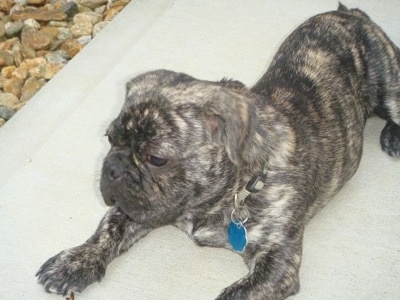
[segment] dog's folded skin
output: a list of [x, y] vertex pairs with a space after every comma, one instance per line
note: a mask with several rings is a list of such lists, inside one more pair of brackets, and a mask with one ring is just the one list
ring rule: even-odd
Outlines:
[[249, 268], [248, 275], [228, 287], [219, 295], [217, 299], [283, 299], [298, 292], [303, 232], [307, 221], [327, 203], [355, 173], [361, 159], [363, 130], [367, 118], [375, 113], [388, 121], [381, 135], [382, 149], [392, 156], [400, 158], [400, 51], [376, 25], [361, 11], [348, 9], [341, 5], [337, 11], [319, 15], [308, 20], [291, 34], [279, 49], [268, 71], [251, 90], [236, 81], [211, 82], [198, 80], [185, 74], [159, 70], [140, 75], [128, 83], [126, 102], [119, 116], [110, 126], [107, 133], [112, 147], [104, 161], [101, 183], [102, 194], [106, 203], [114, 206], [103, 219], [94, 235], [82, 245], [62, 252], [47, 261], [37, 273], [40, 282], [49, 291], [65, 294], [70, 290], [80, 292], [88, 285], [104, 277], [106, 265], [154, 228], [169, 224], [173, 224], [184, 231], [199, 245], [231, 249], [226, 233], [234, 205], [234, 197], [253, 177], [261, 173], [267, 163], [268, 173], [262, 190], [247, 197], [243, 203], [250, 213], [246, 224], [248, 243], [242, 255]]

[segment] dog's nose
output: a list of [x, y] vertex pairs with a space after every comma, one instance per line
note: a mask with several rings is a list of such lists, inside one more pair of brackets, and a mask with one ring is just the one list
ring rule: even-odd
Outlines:
[[122, 162], [115, 162], [113, 165], [109, 166], [108, 173], [107, 175], [110, 181], [113, 181], [118, 179], [122, 177], [127, 171]]
[[105, 197], [103, 198], [106, 205], [109, 206], [114, 206], [116, 202], [114, 198], [110, 197]]

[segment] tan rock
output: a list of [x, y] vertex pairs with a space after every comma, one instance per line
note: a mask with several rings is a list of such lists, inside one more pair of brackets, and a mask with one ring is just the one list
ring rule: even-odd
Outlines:
[[15, 66], [8, 66], [3, 68], [2, 68], [1, 72], [1, 76], [5, 78], [11, 78], [12, 74], [16, 68]]
[[26, 101], [22, 102], [21, 102], [18, 104], [12, 107], [13, 110], [18, 111], [24, 106], [26, 105], [29, 100]]
[[20, 99], [21, 102], [24, 102], [30, 99], [45, 85], [46, 81], [43, 79], [29, 78], [25, 83], [22, 89], [22, 93]]
[[27, 59], [22, 62], [21, 66], [26, 67], [28, 70], [32, 68], [36, 67], [40, 65], [45, 65], [46, 63], [46, 59], [42, 57], [38, 57], [40, 58]]
[[13, 94], [18, 97], [20, 97], [21, 93], [21, 89], [23, 84], [23, 81], [19, 79], [15, 78], [9, 78], [11, 79], [6, 79], [4, 82], [4, 84], [3, 88], [4, 92]]
[[110, 21], [125, 7], [123, 6], [117, 6], [112, 8], [111, 8], [104, 13], [104, 21]]
[[22, 56], [20, 52], [13, 52], [13, 56], [15, 65], [16, 66], [18, 67], [21, 63], [23, 60]]
[[67, 27], [68, 23], [64, 21], [51, 21], [46, 25], [53, 27]]
[[11, 93], [0, 92], [0, 105], [12, 108], [16, 105], [20, 103], [18, 97]]
[[80, 14], [75, 15], [73, 19], [74, 24], [70, 29], [74, 37], [78, 37], [92, 34], [93, 26], [92, 21], [90, 16], [84, 13], [80, 13]]
[[85, 16], [85, 20], [86, 20], [90, 21], [93, 25], [101, 21], [102, 19], [102, 15], [91, 11], [89, 12], [84, 12], [80, 14], [75, 15], [74, 20], [75, 22], [75, 18], [80, 15], [81, 15]]
[[27, 0], [27, 4], [32, 5], [44, 5], [42, 4], [46, 3], [46, 0]]
[[61, 45], [60, 50], [61, 50], [65, 51], [69, 56], [69, 57], [73, 58], [74, 56], [78, 54], [83, 47], [79, 42], [73, 39], [68, 39]]
[[41, 28], [40, 31], [41, 32], [47, 35], [53, 40], [57, 39], [57, 37], [59, 33], [59, 31], [57, 27], [49, 27], [48, 26]]
[[13, 5], [13, 2], [10, 0], [1, 0], [0, 3], [0, 12], [5, 12], [3, 13], [8, 14], [10, 10]]
[[52, 41], [52, 39], [47, 35], [33, 28], [25, 27], [22, 32], [21, 37], [22, 44], [26, 46], [30, 47], [35, 50], [42, 50], [47, 49], [49, 48]]
[[94, 37], [107, 26], [110, 22], [111, 21], [103, 21], [101, 22], [100, 22], [94, 25], [93, 32], [93, 37]]
[[39, 65], [33, 68], [29, 69], [29, 77], [42, 78], [44, 78], [45, 73], [46, 69], [46, 65], [44, 63], [43, 65]]
[[29, 19], [33, 19], [39, 21], [62, 21], [67, 19], [67, 15], [61, 11], [56, 9], [50, 10], [44, 10], [36, 9], [29, 7], [22, 10], [16, 11], [11, 14], [11, 16], [12, 20], [17, 21], [23, 21]]
[[6, 122], [7, 121], [1, 118], [0, 119], [0, 127], [2, 127]]
[[125, 6], [131, 1], [129, 0], [116, 0], [118, 1], [113, 1], [109, 6], [109, 8], [111, 8], [119, 6]]
[[25, 80], [28, 76], [29, 73], [27, 68], [25, 67], [27, 66], [18, 66], [20, 67], [16, 68], [12, 74], [12, 78], [13, 77], [17, 78], [21, 80]]
[[108, 1], [106, 0], [81, 0], [79, 4], [85, 7], [87, 7], [93, 9], [99, 7], [105, 4], [107, 4]]
[[47, 62], [45, 71], [44, 76], [45, 79], [48, 80], [54, 77], [64, 66], [64, 64], [54, 63], [48, 63]]
[[40, 29], [41, 27], [38, 21], [35, 20], [31, 18], [26, 20], [22, 23], [26, 26], [31, 27], [36, 29]]
[[19, 39], [15, 37], [16, 38], [12, 38], [0, 43], [0, 50], [11, 50], [14, 45], [19, 42]]
[[21, 50], [21, 55], [22, 55], [24, 59], [32, 59], [36, 57], [36, 53], [35, 50], [28, 46], [24, 45], [22, 45]]
[[5, 38], [5, 29], [4, 25], [0, 23], [0, 42], [4, 36]]
[[10, 51], [4, 51], [0, 50], [0, 67], [3, 66], [10, 66], [14, 64], [14, 59]]

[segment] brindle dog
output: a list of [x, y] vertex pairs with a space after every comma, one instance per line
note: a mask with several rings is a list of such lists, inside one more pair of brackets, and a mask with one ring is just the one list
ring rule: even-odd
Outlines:
[[[47, 291], [65, 294], [70, 290], [81, 292], [90, 284], [103, 278], [107, 264], [156, 227], [172, 224], [183, 230], [199, 245], [237, 249], [249, 267], [249, 274], [223, 290], [217, 299], [283, 299], [298, 292], [303, 232], [307, 221], [331, 199], [355, 173], [361, 158], [364, 125], [369, 116], [376, 114], [388, 121], [381, 135], [382, 149], [392, 156], [400, 157], [400, 51], [377, 25], [362, 11], [339, 6], [339, 10], [315, 16], [296, 29], [281, 46], [266, 74], [250, 90], [238, 81], [213, 82], [198, 80], [185, 74], [159, 70], [140, 75], [128, 83], [126, 101], [120, 114], [106, 132], [112, 147], [104, 161], [100, 188], [106, 203], [114, 206], [105, 216], [93, 236], [80, 246], [66, 250], [48, 260], [36, 274]], [[228, 233], [232, 219], [240, 243]]]

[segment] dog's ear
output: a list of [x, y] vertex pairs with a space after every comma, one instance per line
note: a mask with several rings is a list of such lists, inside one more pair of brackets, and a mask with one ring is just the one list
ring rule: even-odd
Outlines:
[[239, 85], [236, 82], [232, 84], [235, 87], [226, 89], [216, 97], [206, 104], [204, 116], [205, 120], [205, 125], [209, 133], [212, 142], [220, 143], [224, 146], [231, 161], [239, 167], [244, 161], [248, 161], [251, 146], [251, 142], [257, 125], [257, 111], [256, 106], [252, 103], [252, 99], [241, 93], [237, 92], [236, 88], [241, 88], [245, 86]]

